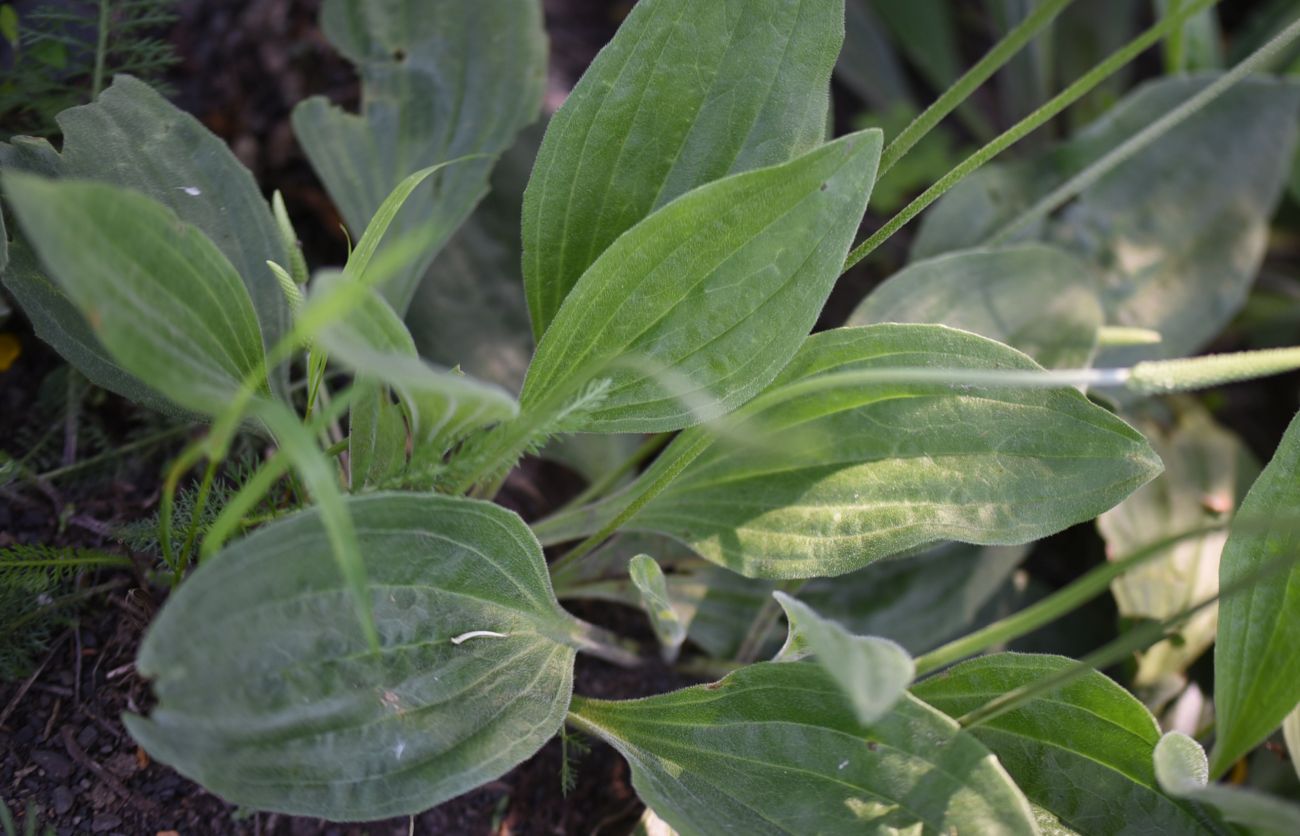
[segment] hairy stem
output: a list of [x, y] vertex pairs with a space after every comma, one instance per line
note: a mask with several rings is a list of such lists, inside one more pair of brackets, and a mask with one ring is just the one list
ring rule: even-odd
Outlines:
[[1227, 523], [1193, 529], [1152, 543], [1119, 560], [1099, 566], [1060, 590], [1032, 605], [983, 628], [946, 644], [916, 659], [916, 674], [920, 676], [1022, 637], [1068, 614], [1107, 590], [1113, 580], [1161, 554], [1179, 542], [1222, 530]]
[[879, 167], [879, 177], [889, 170], [918, 142], [968, 98], [980, 86], [1026, 45], [1036, 33], [1051, 22], [1072, 0], [1048, 0], [1039, 5], [947, 90], [908, 125], [884, 150]]
[[1299, 18], [1272, 39], [1202, 90], [1142, 129], [1038, 201], [1021, 215], [991, 237], [987, 243], [994, 244], [1003, 242], [1028, 225], [1048, 215], [1195, 114], [1249, 75], [1263, 68], [1300, 35]]

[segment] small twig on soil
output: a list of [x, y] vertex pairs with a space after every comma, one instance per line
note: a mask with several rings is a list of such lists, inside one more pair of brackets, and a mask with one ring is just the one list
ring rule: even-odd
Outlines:
[[82, 666], [83, 652], [79, 622], [73, 626], [74, 644], [74, 698], [78, 705], [81, 701]]
[[107, 673], [105, 678], [110, 681], [131, 672], [135, 670], [135, 662], [133, 661], [127, 663], [112, 670]]
[[54, 725], [61, 711], [62, 703], [62, 699], [56, 699], [52, 710], [48, 718], [40, 739], [44, 741], [48, 740], [52, 731]]
[[130, 801], [144, 809], [153, 810], [158, 807], [152, 800], [136, 794], [131, 791], [115, 776], [87, 755], [75, 740], [75, 735], [71, 726], [65, 726], [62, 730], [62, 737], [66, 751], [71, 758], [94, 774], [98, 779], [124, 800]]
[[78, 390], [79, 376], [75, 370], [69, 369], [67, 376], [67, 400], [64, 427], [64, 437], [61, 461], [62, 466], [66, 468], [75, 464], [77, 453], [79, 428], [80, 396]]
[[122, 736], [122, 732], [86, 705], [79, 706], [78, 713], [98, 726], [116, 740], [121, 740]]

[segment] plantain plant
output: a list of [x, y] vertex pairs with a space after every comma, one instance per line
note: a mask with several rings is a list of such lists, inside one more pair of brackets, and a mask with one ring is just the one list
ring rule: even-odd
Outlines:
[[[887, 146], [878, 129], [827, 139], [829, 84], [844, 34], [844, 0], [641, 0], [547, 126], [521, 200], [519, 244], [501, 233], [502, 206], [479, 202], [542, 103], [545, 45], [539, 3], [326, 0], [324, 31], [362, 75], [360, 113], [309, 100], [294, 113], [295, 130], [357, 240], [343, 269], [309, 272], [282, 202], [266, 199], [219, 140], [139, 81], [121, 76], [93, 103], [61, 114], [62, 148], [21, 136], [0, 149], [5, 204], [16, 223], [0, 252], [5, 284], [44, 338], [92, 381], [145, 405], [211, 423], [168, 470], [157, 533], [174, 590], [146, 636], [137, 662], [158, 703], [125, 723], [146, 751], [235, 804], [343, 821], [416, 813], [500, 777], [568, 725], [617, 748], [653, 814], [681, 833], [1293, 833], [1298, 810], [1280, 799], [1212, 783], [1283, 724], [1300, 700], [1299, 423], [1247, 493], [1233, 440], [1187, 403], [1155, 396], [1300, 368], [1300, 348], [1194, 358], [1244, 304], [1295, 149], [1300, 85], [1254, 74], [1300, 33], [1297, 22], [1229, 71], [1160, 79], [1138, 88], [1070, 140], [1014, 162], [980, 167], [1214, 3], [1187, 1], [955, 168], [854, 249], [874, 182], [1069, 3], [1045, 1]], [[716, 682], [636, 701], [606, 701], [572, 693], [576, 653], [636, 666], [639, 648], [570, 614], [560, 603], [583, 598], [643, 605], [670, 661], [685, 647]], [[572, 436], [649, 436], [622, 464], [608, 464], [574, 502], [533, 525], [491, 501], [518, 460]], [[1031, 542], [1098, 517], [1115, 561], [1004, 618], [991, 617]], [[501, 305], [465, 315], [530, 327], [536, 346], [522, 381], [482, 343], [462, 347], [408, 329], [467, 280]], [[1138, 623], [1084, 659], [991, 651], [1059, 618], [1112, 585]], [[843, 327], [811, 333], [837, 278], [942, 195], [913, 242], [911, 262], [867, 297]], [[1216, 635], [1213, 748], [1159, 731], [1153, 687], [1181, 676]], [[264, 437], [276, 450], [201, 527], [213, 479], [240, 432]], [[1140, 653], [1144, 702], [1098, 671]], [[1187, 544], [1207, 564], [1166, 601], [1141, 592], [1184, 575]], [[202, 466], [188, 520], [173, 510], [180, 480]], [[286, 480], [304, 501], [266, 514], [265, 497]], [[442, 364], [471, 360], [478, 377], [421, 360], [415, 345], [438, 344]], [[1171, 407], [1183, 416], [1175, 439], [1147, 426]], [[500, 271], [518, 255], [523, 291], [513, 298]]]

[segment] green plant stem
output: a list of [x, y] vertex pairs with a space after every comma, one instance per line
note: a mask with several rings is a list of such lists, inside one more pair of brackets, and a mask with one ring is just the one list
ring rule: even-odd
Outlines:
[[555, 512], [557, 514], [583, 506], [601, 498], [625, 476], [631, 473], [644, 462], [665, 447], [674, 437], [674, 433], [658, 433], [650, 436], [627, 458], [617, 467], [607, 472]]
[[239, 529], [245, 517], [269, 491], [272, 486], [290, 469], [290, 462], [283, 450], [279, 450], [255, 471], [253, 475], [227, 503], [209, 529], [200, 548], [199, 560], [200, 564], [219, 551], [235, 530]]
[[103, 89], [105, 77], [110, 17], [110, 0], [99, 0], [99, 11], [98, 28], [92, 84], [91, 101], [97, 100]]
[[158, 432], [145, 438], [137, 440], [68, 466], [61, 467], [39, 474], [34, 474], [31, 478], [37, 481], [51, 481], [129, 454], [184, 434], [193, 430], [192, 426], [186, 425]]
[[1045, 217], [1192, 116], [1251, 74], [1266, 67], [1277, 55], [1300, 36], [1300, 17], [1273, 38], [1202, 90], [1142, 129], [1044, 197], [990, 238], [987, 243], [996, 244], [1003, 242], [1034, 221]]
[[173, 571], [173, 581], [179, 581], [183, 568], [176, 557], [172, 541], [172, 531], [175, 497], [181, 477], [203, 458], [205, 449], [204, 440], [199, 440], [187, 446], [172, 463], [167, 472], [163, 487], [159, 515], [159, 539], [164, 561]]
[[133, 565], [132, 561], [125, 557], [106, 554], [92, 557], [22, 560], [0, 560], [0, 569], [15, 569], [83, 566], [106, 567], [128, 567]]
[[[1185, 64], [1185, 36], [1184, 27], [1180, 26], [1175, 31], [1170, 33], [1165, 47], [1165, 74], [1176, 74], [1183, 71]], [[1182, 5], [1183, 0], [1167, 0], [1166, 15], [1176, 14]]]
[[[736, 663], [742, 665], [756, 661], [766, 639], [782, 612], [782, 608], [774, 596], [769, 596], [765, 601], [753, 620], [736, 653]], [[806, 584], [806, 579], [781, 582], [777, 588], [793, 596]]]
[[1190, 17], [1214, 5], [1219, 0], [1195, 0], [1175, 14], [1168, 15], [1111, 55], [1060, 93], [999, 136], [975, 152], [896, 214], [887, 223], [849, 254], [843, 268], [844, 272], [854, 266], [959, 182], [1012, 145], [1048, 121], [1089, 92]]
[[910, 149], [959, 106], [980, 86], [1002, 67], [1031, 40], [1036, 33], [1051, 22], [1072, 0], [1048, 0], [1037, 6], [981, 59], [956, 81], [936, 100], [919, 115], [892, 141], [882, 154], [878, 176], [884, 176]]
[[664, 489], [692, 462], [712, 444], [713, 436], [702, 432], [690, 445], [683, 449], [671, 463], [648, 485], [644, 488], [611, 520], [569, 552], [551, 564], [551, 573], [557, 572], [575, 563], [593, 551]]
[[194, 505], [191, 512], [191, 517], [186, 536], [180, 555], [184, 566], [188, 566], [198, 532], [201, 518], [206, 509], [217, 470], [221, 463], [220, 459], [213, 457], [208, 460]]
[[1162, 621], [1143, 623], [1081, 659], [1074, 665], [1059, 672], [1011, 690], [956, 719], [961, 726], [968, 729], [987, 722], [1014, 710], [1032, 699], [1051, 692], [1092, 671], [1106, 668], [1123, 660], [1131, 654], [1165, 639], [1171, 631], [1199, 612], [1224, 599], [1240, 593], [1270, 576], [1288, 568], [1300, 555], [1285, 553], [1271, 559], [1257, 569], [1216, 593]]
[[916, 675], [921, 676], [1022, 637], [1066, 615], [1109, 589], [1111, 582], [1122, 575], [1160, 555], [1179, 542], [1223, 530], [1227, 523], [1193, 529], [1152, 543], [1121, 559], [1099, 566], [1060, 590], [1032, 605], [983, 628], [946, 644], [916, 659]]
[[568, 637], [573, 646], [579, 650], [622, 667], [638, 667], [643, 663], [632, 643], [605, 629], [574, 618], [573, 627]]

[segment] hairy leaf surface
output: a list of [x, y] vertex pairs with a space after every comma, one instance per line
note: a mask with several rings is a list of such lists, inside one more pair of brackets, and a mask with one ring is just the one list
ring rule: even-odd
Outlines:
[[[0, 144], [0, 169], [103, 182], [141, 192], [175, 212], [180, 221], [198, 228], [230, 262], [252, 301], [264, 348], [272, 345], [289, 329], [289, 308], [266, 261], [288, 264], [288, 254], [268, 207], [254, 179], [223, 142], [192, 116], [180, 110], [143, 82], [120, 74], [93, 104], [68, 109], [56, 117], [64, 138], [59, 154], [45, 140], [17, 137], [8, 145]], [[96, 384], [155, 408], [161, 400], [148, 385], [117, 365], [108, 351], [97, 345], [80, 312], [65, 297], [58, 283], [44, 276], [36, 263], [20, 262], [4, 273], [4, 282], [33, 321], [39, 335]], [[278, 389], [288, 379], [283, 369], [271, 379]]]
[[582, 275], [617, 238], [660, 207], [692, 189], [731, 174], [781, 163], [815, 147], [826, 137], [829, 79], [843, 38], [845, 0], [641, 0], [551, 120], [526, 193], [523, 219], [524, 275], [535, 334], [539, 340]]
[[[1029, 542], [1106, 511], [1159, 472], [1161, 464], [1139, 433], [1074, 390], [1007, 390], [899, 383], [848, 386], [781, 399], [781, 388], [833, 372], [879, 368], [1038, 368], [1030, 359], [1012, 349], [972, 334], [937, 326], [888, 324], [814, 334], [757, 406], [747, 410], [732, 443], [719, 439], [627, 524], [629, 528], [665, 533], [688, 544], [704, 557], [748, 576], [783, 578], [839, 575], [881, 558], [948, 539], [988, 546]], [[706, 426], [678, 439], [642, 478], [648, 481], [673, 462], [674, 446], [685, 449]]]
[[[1258, 578], [1253, 584], [1221, 601], [1215, 656], [1216, 739], [1211, 758], [1211, 774], [1217, 776], [1275, 730], [1300, 701], [1300, 596], [1300, 517], [1300, 417], [1295, 418], [1287, 430], [1275, 454], [1241, 504], [1237, 517], [1245, 522], [1230, 533], [1220, 561], [1219, 581], [1222, 588], [1246, 582], [1252, 574], [1272, 569], [1272, 574]], [[1290, 556], [1290, 565], [1277, 565]]]
[[851, 314], [846, 324], [851, 326], [886, 322], [942, 324], [971, 331], [1017, 348], [1047, 368], [1074, 368], [1088, 366], [1096, 349], [1098, 328], [1103, 324], [1103, 314], [1098, 297], [1098, 279], [1093, 268], [1075, 256], [1054, 247], [1032, 244], [1002, 248], [965, 250], [914, 263], [876, 288]]
[[545, 84], [546, 40], [541, 25], [540, 3], [535, 0], [481, 0], [430, 4], [413, 0], [326, 0], [320, 21], [327, 38], [359, 69], [363, 91], [362, 113], [347, 113], [320, 96], [303, 101], [293, 113], [294, 132], [353, 232], [361, 231], [396, 184], [415, 171], [472, 154], [484, 156], [449, 167], [413, 195], [394, 222], [394, 239], [422, 229], [427, 235], [427, 249], [385, 287], [385, 295], [399, 312], [405, 311], [428, 264], [484, 194], [494, 158], [511, 145], [520, 129], [537, 117]]
[[355, 620], [338, 617], [349, 596], [338, 574], [318, 511], [302, 512], [259, 531], [207, 562], [171, 597], [148, 632], [137, 663], [141, 673], [153, 679], [159, 703], [148, 718], [127, 715], [128, 729], [151, 754], [235, 804], [344, 821], [371, 819], [419, 812], [499, 776], [537, 750], [560, 727], [571, 692], [574, 651], [564, 643], [573, 623], [554, 601], [540, 548], [517, 516], [494, 505], [465, 499], [413, 494], [374, 494], [346, 502], [366, 563], [381, 651], [370, 652]]
[[846, 136], [785, 164], [732, 176], [703, 186], [670, 203], [627, 232], [587, 270], [540, 343], [520, 396], [523, 407], [536, 409], [598, 377], [613, 383], [603, 405], [586, 418], [586, 432], [654, 432], [675, 430], [733, 410], [768, 384], [791, 358], [813, 324], [839, 272], [866, 205], [881, 150], [881, 132], [874, 130]]
[[612, 744], [628, 760], [637, 792], [663, 819], [684, 836], [730, 832], [753, 834], [841, 834], [903, 830], [919, 824], [938, 833], [1035, 834], [1032, 815], [1023, 796], [988, 751], [949, 719], [907, 695], [879, 722], [863, 725], [833, 680], [817, 665], [806, 663], [762, 663], [742, 668], [721, 681], [641, 700], [614, 703], [575, 697], [570, 721]]
[[[1203, 822], [1195, 809], [1165, 794], [1157, 784], [1151, 760], [1161, 732], [1147, 709], [1119, 685], [1095, 671], [971, 729], [971, 733], [991, 749], [1029, 799], [1053, 815], [1067, 828], [1091, 836], [1137, 833], [1205, 834], [1221, 832]], [[958, 717], [1015, 688], [1060, 672], [1076, 663], [1063, 657], [1005, 653], [965, 662], [915, 685], [912, 693], [952, 717]]]
[[202, 232], [181, 220], [173, 211], [134, 190], [81, 180], [51, 180], [12, 172], [5, 177], [6, 191], [24, 232], [45, 267], [117, 364], [187, 410], [212, 415], [222, 412], [245, 379], [262, 371], [265, 360], [257, 316], [247, 292], [232, 264]]

